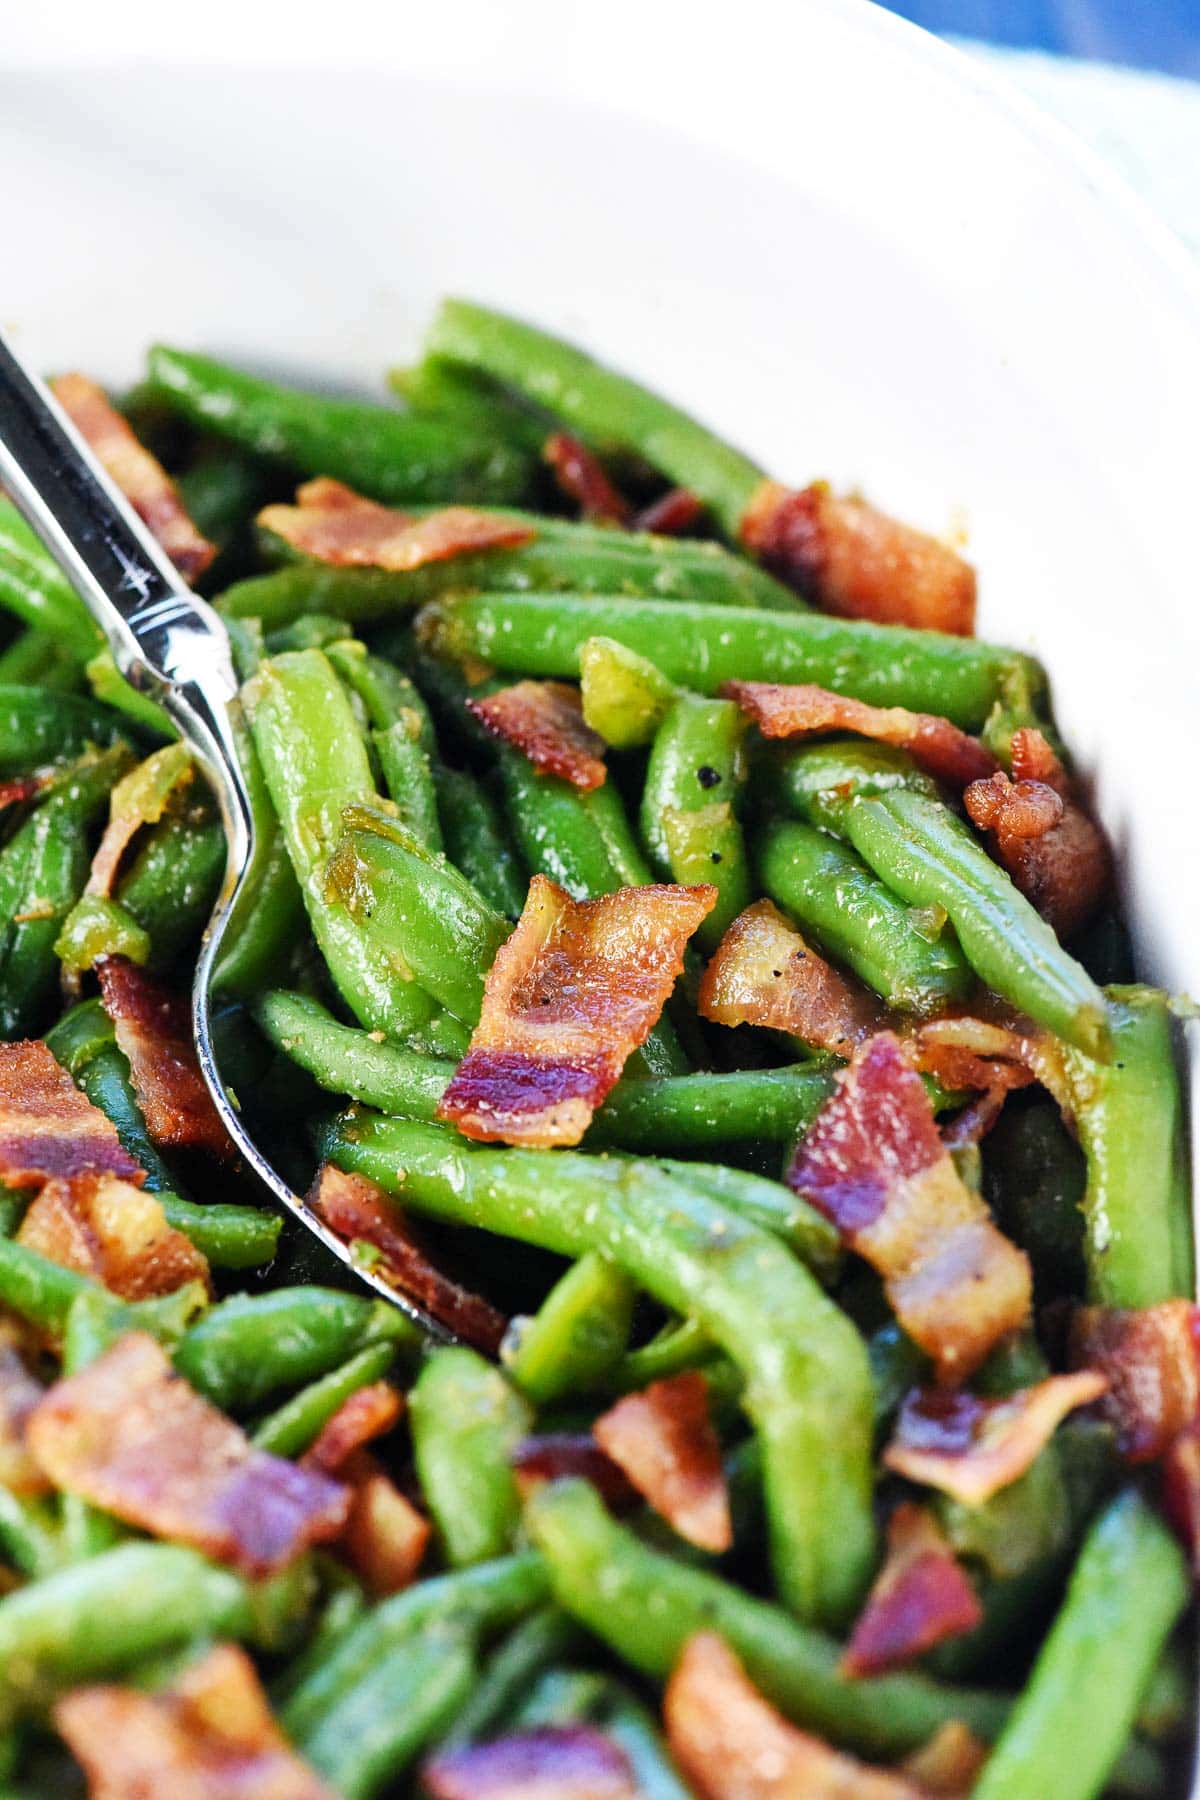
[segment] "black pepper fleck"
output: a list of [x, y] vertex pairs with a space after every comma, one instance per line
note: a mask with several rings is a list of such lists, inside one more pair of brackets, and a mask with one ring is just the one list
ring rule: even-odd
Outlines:
[[721, 780], [720, 772], [710, 765], [700, 765], [696, 773], [697, 779], [702, 788], [709, 790], [719, 784]]

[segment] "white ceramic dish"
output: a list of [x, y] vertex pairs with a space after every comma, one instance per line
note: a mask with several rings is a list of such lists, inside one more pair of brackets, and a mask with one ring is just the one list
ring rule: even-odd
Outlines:
[[347, 1], [319, 35], [305, 15], [214, 2], [204, 41], [222, 43], [223, 66], [201, 67], [170, 8], [107, 7], [38, 69], [38, 42], [18, 25], [0, 87], [0, 183], [5, 194], [0, 316], [37, 362], [126, 379], [152, 336], [361, 384], [409, 351], [437, 293], [467, 291], [566, 330], [705, 415], [787, 477], [859, 482], [883, 504], [935, 529], [964, 518], [982, 575], [982, 631], [1033, 647], [1053, 671], [1060, 717], [1118, 845], [1145, 974], [1200, 995], [1200, 837], [1194, 800], [1200, 672], [1195, 536], [1200, 424], [1200, 281], [1183, 254], [1098, 167], [973, 64], [862, 0], [740, 0], [735, 12], [554, 0], [388, 11]]

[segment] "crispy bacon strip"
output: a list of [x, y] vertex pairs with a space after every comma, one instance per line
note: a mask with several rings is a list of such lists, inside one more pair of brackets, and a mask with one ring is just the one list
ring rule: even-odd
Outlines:
[[403, 572], [453, 558], [523, 544], [537, 536], [534, 528], [520, 520], [453, 505], [416, 519], [360, 495], [337, 480], [321, 476], [298, 488], [295, 507], [275, 503], [258, 514], [258, 522], [305, 556], [335, 567], [364, 567]]
[[936, 1078], [948, 1089], [972, 1089], [1002, 1093], [1031, 1084], [1042, 1072], [1047, 1036], [1028, 1021], [1006, 1024], [968, 1014], [951, 1014], [918, 1024], [903, 1040], [915, 1067]]
[[900, 1767], [924, 1792], [941, 1800], [963, 1800], [970, 1794], [988, 1756], [988, 1749], [962, 1721], [951, 1720], [944, 1725], [917, 1751], [904, 1760]]
[[768, 898], [752, 904], [731, 923], [703, 974], [697, 996], [700, 1016], [727, 1026], [747, 1024], [783, 1031], [843, 1056], [881, 1027], [883, 1015], [875, 999], [818, 955]]
[[435, 1755], [422, 1769], [422, 1789], [436, 1800], [637, 1800], [640, 1793], [627, 1757], [615, 1742], [585, 1723], [560, 1727], [548, 1726]]
[[863, 1044], [799, 1147], [787, 1177], [789, 1184], [836, 1225], [845, 1243], [877, 1269], [900, 1324], [935, 1361], [939, 1382], [964, 1381], [995, 1344], [1025, 1320], [1031, 1302], [1031, 1272], [1027, 1257], [997, 1230], [983, 1201], [964, 1185], [937, 1131], [932, 1106], [918, 1075], [908, 1065], [897, 1037], [884, 1031]]
[[530, 1436], [522, 1440], [512, 1453], [511, 1460], [517, 1484], [523, 1499], [544, 1482], [576, 1477], [589, 1481], [611, 1511], [626, 1510], [638, 1500], [638, 1493], [622, 1468], [601, 1447], [592, 1434], [563, 1432]]
[[81, 1093], [42, 1041], [0, 1043], [0, 1179], [18, 1189], [39, 1188], [47, 1179], [58, 1177], [68, 1180], [82, 1174], [111, 1174], [139, 1184], [146, 1178], [134, 1159], [125, 1151], [110, 1120]]
[[250, 1659], [238, 1646], [219, 1644], [162, 1692], [151, 1693], [112, 1684], [77, 1688], [58, 1701], [54, 1709], [55, 1726], [87, 1774], [90, 1800], [262, 1800], [335, 1800], [333, 1793], [289, 1746], [277, 1724]]
[[548, 437], [543, 447], [543, 459], [550, 466], [557, 484], [566, 497], [578, 503], [584, 520], [626, 526], [632, 518], [632, 507], [616, 488], [596, 456], [577, 438], [565, 432], [557, 432]]
[[208, 1261], [186, 1236], [168, 1223], [158, 1197], [115, 1176], [83, 1174], [66, 1181], [57, 1178], [48, 1180], [25, 1213], [16, 1240], [62, 1266], [93, 1278], [124, 1299], [139, 1300], [174, 1292], [195, 1280], [212, 1292]]
[[739, 530], [743, 544], [779, 577], [828, 612], [843, 616], [972, 636], [975, 627], [976, 581], [974, 569], [945, 544], [884, 514], [859, 498], [836, 498], [825, 483], [817, 482], [796, 492], [766, 480], [752, 500]]
[[101, 958], [96, 967], [104, 1007], [114, 1024], [117, 1043], [129, 1061], [131, 1079], [151, 1137], [157, 1145], [206, 1151], [226, 1161], [235, 1152], [201, 1076], [192, 1034], [189, 1002], [123, 956]]
[[1167, 1516], [1188, 1552], [1194, 1579], [1200, 1583], [1200, 1426], [1193, 1426], [1176, 1438], [1167, 1451], [1162, 1461], [1162, 1493]]
[[88, 1367], [53, 1386], [28, 1419], [27, 1433], [30, 1450], [53, 1484], [152, 1534], [186, 1543], [254, 1578], [282, 1568], [308, 1546], [337, 1537], [345, 1524], [351, 1499], [347, 1489], [327, 1477], [253, 1448], [239, 1428], [175, 1374], [163, 1349], [145, 1332], [128, 1333]]
[[1177, 1437], [1200, 1422], [1200, 1307], [1179, 1298], [1138, 1310], [1083, 1306], [1074, 1313], [1070, 1335], [1071, 1366], [1098, 1371], [1107, 1380], [1107, 1390], [1099, 1403], [1099, 1412], [1115, 1426], [1120, 1454], [1131, 1463], [1147, 1462], [1162, 1456]]
[[1101, 1398], [1108, 1386], [1104, 1376], [1092, 1370], [1052, 1377], [1004, 1398], [987, 1399], [963, 1392], [914, 1390], [903, 1403], [893, 1439], [881, 1456], [885, 1466], [915, 1482], [938, 1489], [970, 1506], [980, 1504], [1025, 1473], [1068, 1412]]
[[139, 441], [129, 424], [112, 406], [100, 387], [79, 372], [62, 376], [51, 384], [56, 398], [94, 454], [189, 584], [195, 582], [216, 556], [216, 546], [203, 537], [188, 514], [178, 489], [154, 456]]
[[606, 782], [605, 741], [584, 722], [579, 690], [561, 682], [525, 680], [483, 698], [467, 700], [467, 707], [489, 732], [520, 749], [539, 771], [559, 776], [581, 790], [590, 791]]
[[540, 1146], [579, 1143], [596, 1109], [615, 1084], [628, 1056], [646, 1040], [682, 968], [685, 944], [716, 901], [713, 886], [647, 885], [580, 902], [542, 875], [533, 876], [522, 917], [488, 973], [480, 1022], [436, 1113], [470, 1138]]
[[989, 835], [993, 851], [1016, 885], [1062, 937], [1068, 937], [1087, 923], [1111, 882], [1111, 854], [1102, 830], [1078, 802], [1073, 785], [1043, 733], [1033, 728], [1021, 728], [1012, 735], [1012, 778], [1000, 771], [972, 783], [964, 792], [964, 805], [974, 825]]
[[387, 1381], [379, 1381], [357, 1390], [348, 1397], [326, 1423], [300, 1460], [302, 1465], [336, 1477], [352, 1457], [377, 1437], [384, 1435], [396, 1426], [404, 1410], [403, 1397]]
[[456, 1283], [431, 1263], [393, 1201], [367, 1178], [323, 1164], [309, 1193], [309, 1204], [333, 1231], [348, 1241], [369, 1244], [384, 1258], [377, 1272], [429, 1312], [457, 1336], [490, 1355], [497, 1355], [508, 1321], [485, 1300]]
[[42, 1384], [32, 1375], [13, 1343], [0, 1338], [0, 1487], [18, 1495], [29, 1496], [45, 1492], [48, 1485], [43, 1473], [34, 1460], [26, 1444], [26, 1423], [45, 1393]]
[[366, 1444], [391, 1430], [402, 1415], [404, 1403], [401, 1395], [386, 1382], [377, 1382], [352, 1394], [331, 1418], [301, 1459], [301, 1465], [348, 1482], [352, 1495], [350, 1511], [338, 1544], [369, 1590], [380, 1597], [408, 1586], [416, 1575], [431, 1536], [431, 1526], [366, 1451]]
[[671, 489], [637, 513], [631, 523], [632, 530], [661, 535], [686, 535], [702, 517], [705, 509], [699, 498], [688, 489], [676, 487]]
[[887, 1559], [873, 1586], [840, 1663], [840, 1672], [851, 1679], [871, 1676], [908, 1663], [941, 1642], [974, 1629], [983, 1620], [979, 1598], [931, 1512], [918, 1504], [900, 1503], [887, 1521]]
[[835, 1800], [922, 1800], [921, 1790], [899, 1774], [870, 1767], [836, 1751], [819, 1739], [791, 1725], [758, 1692], [720, 1636], [701, 1632], [689, 1640], [666, 1688], [663, 1713], [671, 1754], [691, 1787], [706, 1800]]
[[700, 1371], [688, 1371], [654, 1382], [642, 1391], [624, 1396], [594, 1422], [593, 1434], [602, 1451], [625, 1473], [631, 1483], [682, 1537], [704, 1549], [719, 1553], [731, 1548], [733, 1538], [728, 1496], [718, 1439], [710, 1418], [707, 1380]]
[[943, 718], [898, 707], [880, 708], [814, 685], [789, 685], [737, 680], [724, 683], [720, 691], [755, 722], [765, 738], [783, 738], [842, 730], [909, 751], [919, 765], [937, 779], [957, 788], [990, 776], [997, 768], [996, 760], [979, 740]]

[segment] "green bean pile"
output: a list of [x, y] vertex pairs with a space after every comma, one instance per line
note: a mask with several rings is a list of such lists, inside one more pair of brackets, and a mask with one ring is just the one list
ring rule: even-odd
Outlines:
[[[156, 1133], [94, 971], [122, 956], [183, 994], [225, 864], [219, 818], [156, 705], [122, 683], [79, 601], [9, 504], [0, 498], [0, 603], [11, 624], [0, 654], [0, 1039], [41, 1039], [140, 1166], [167, 1219], [209, 1262], [215, 1288], [124, 1299], [19, 1237], [29, 1192], [0, 1187], [0, 1326], [41, 1382], [84, 1369], [127, 1331], [150, 1332], [184, 1380], [275, 1457], [298, 1460], [351, 1397], [387, 1381], [405, 1397], [402, 1418], [372, 1453], [433, 1527], [417, 1579], [380, 1598], [328, 1547], [256, 1581], [167, 1536], [149, 1537], [75, 1493], [0, 1484], [0, 1800], [84, 1791], [54, 1722], [60, 1698], [88, 1683], [161, 1692], [216, 1641], [249, 1650], [286, 1740], [332, 1792], [353, 1800], [416, 1791], [441, 1757], [523, 1731], [587, 1726], [619, 1747], [637, 1793], [664, 1800], [691, 1792], [661, 1725], [661, 1694], [695, 1633], [719, 1633], [765, 1701], [792, 1724], [871, 1764], [900, 1765], [954, 1721], [986, 1747], [976, 1800], [1182, 1793], [1192, 1722], [1187, 1557], [1161, 1516], [1158, 1476], [1118, 1458], [1111, 1422], [1071, 1415], [1021, 1476], [976, 1506], [922, 1489], [980, 1601], [980, 1623], [888, 1673], [850, 1676], [842, 1649], [882, 1563], [885, 1517], [913, 1488], [879, 1461], [906, 1395], [932, 1383], [928, 1356], [894, 1317], [880, 1280], [784, 1176], [837, 1086], [844, 1058], [801, 1036], [704, 1019], [696, 998], [705, 964], [745, 909], [768, 898], [901, 1035], [956, 1013], [1020, 1019], [1039, 1044], [1038, 1080], [1008, 1094], [990, 1132], [962, 1132], [974, 1095], [926, 1081], [962, 1177], [1033, 1267], [1032, 1321], [970, 1376], [973, 1395], [1008, 1396], [1066, 1367], [1064, 1318], [1078, 1305], [1140, 1310], [1194, 1294], [1189, 1202], [1169, 999], [1139, 984], [1112, 895], [1064, 944], [941, 786], [909, 754], [842, 731], [772, 746], [720, 690], [727, 680], [817, 685], [877, 706], [932, 714], [983, 740], [1004, 768], [1021, 727], [1057, 745], [1044, 673], [1023, 653], [976, 639], [814, 610], [739, 541], [764, 472], [672, 406], [544, 333], [464, 302], [448, 302], [387, 406], [293, 391], [181, 350], [157, 347], [121, 412], [168, 472], [215, 557], [199, 584], [228, 624], [243, 684], [237, 724], [264, 854], [215, 979], [222, 1074], [263, 1150], [303, 1193], [322, 1164], [368, 1179], [421, 1231], [422, 1253], [510, 1320], [496, 1361], [465, 1343], [433, 1345], [231, 1170]], [[581, 901], [656, 882], [710, 885], [715, 897], [671, 998], [576, 1148], [471, 1143], [438, 1115], [535, 874]], [[582, 1442], [620, 1398], [697, 1369], [703, 1373], [734, 1526], [730, 1550], [697, 1549], [648, 1504], [610, 1510], [586, 1466], [519, 1478], [538, 1440]], [[389, 569], [306, 556], [257, 517], [318, 476], [421, 520], [452, 504], [510, 521], [516, 541]], [[486, 730], [466, 704], [525, 679], [580, 684], [585, 718], [608, 752], [604, 785], [578, 788]], [[560, 430], [574, 432], [628, 502], [633, 528], [573, 514], [542, 454]], [[695, 496], [695, 536], [639, 529], [672, 484]], [[134, 819], [107, 887], [94, 878], [101, 833], [126, 808]]]

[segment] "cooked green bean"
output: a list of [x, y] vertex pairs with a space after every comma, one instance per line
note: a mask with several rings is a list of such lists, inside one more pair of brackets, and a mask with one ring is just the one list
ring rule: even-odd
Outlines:
[[527, 893], [527, 878], [488, 790], [469, 773], [434, 763], [433, 775], [441, 837], [449, 859], [496, 912], [513, 920], [520, 914]]
[[535, 1316], [515, 1320], [501, 1352], [505, 1368], [513, 1382], [536, 1407], [578, 1392], [586, 1393], [598, 1387], [623, 1355], [629, 1339], [635, 1290], [628, 1277], [597, 1252], [589, 1252], [574, 1262], [549, 1293]]
[[437, 1748], [444, 1750], [474, 1743], [507, 1721], [509, 1715], [527, 1697], [530, 1685], [549, 1665], [558, 1661], [573, 1648], [580, 1634], [574, 1623], [556, 1607], [546, 1605], [521, 1620], [485, 1663], [472, 1691]]
[[736, 807], [745, 772], [743, 747], [747, 720], [733, 702], [683, 693], [673, 701], [657, 731], [650, 752], [641, 809], [641, 833], [653, 859], [666, 878], [683, 884], [712, 883], [719, 897], [696, 934], [703, 947], [714, 949], [731, 922], [751, 901], [751, 887], [745, 845]]
[[455, 1346], [432, 1350], [408, 1399], [415, 1463], [448, 1562], [456, 1567], [496, 1558], [510, 1548], [519, 1516], [519, 1497], [509, 1456], [532, 1426], [532, 1412], [504, 1375], [467, 1347]]

